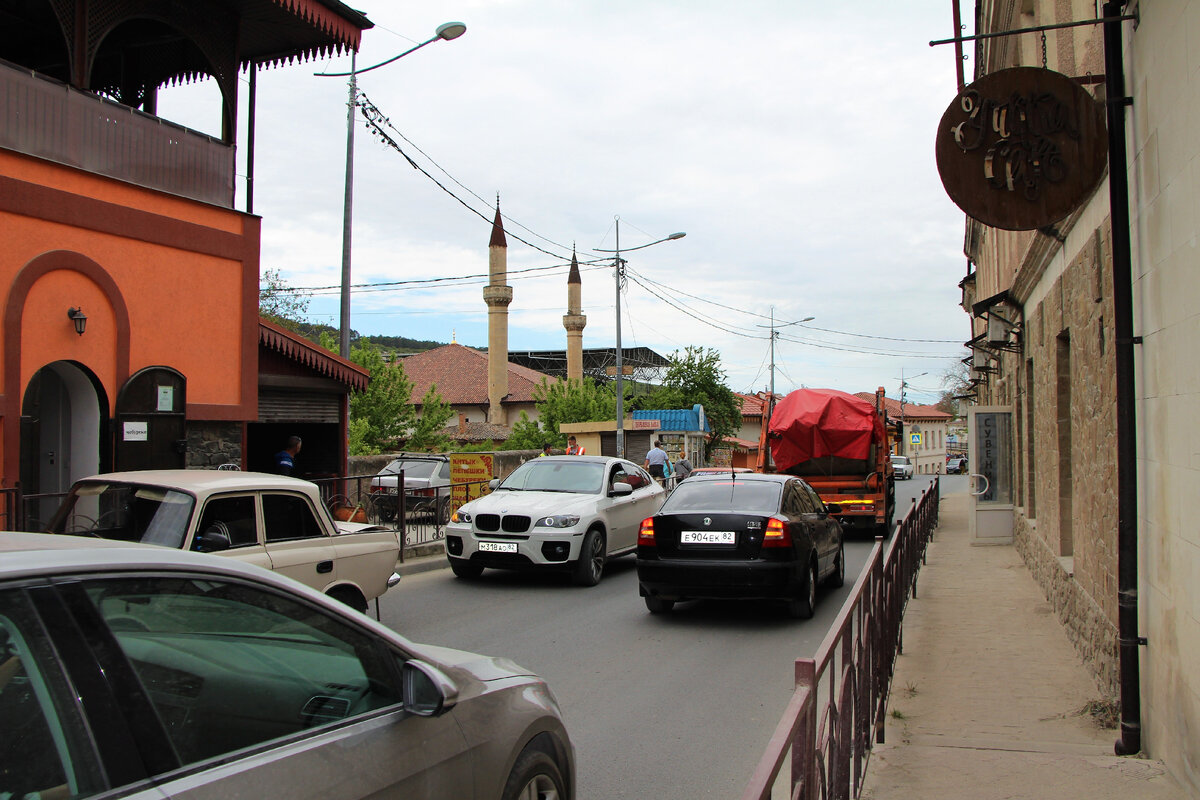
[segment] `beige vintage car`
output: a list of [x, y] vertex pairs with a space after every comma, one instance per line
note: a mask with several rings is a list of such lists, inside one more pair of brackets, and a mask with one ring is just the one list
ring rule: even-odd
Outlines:
[[178, 549], [217, 553], [281, 573], [361, 611], [400, 579], [395, 571], [400, 549], [395, 530], [359, 523], [334, 521], [323, 504], [316, 484], [293, 478], [253, 472], [189, 470], [150, 470], [96, 475], [77, 481], [47, 528], [50, 533], [90, 536], [113, 540], [154, 544]]

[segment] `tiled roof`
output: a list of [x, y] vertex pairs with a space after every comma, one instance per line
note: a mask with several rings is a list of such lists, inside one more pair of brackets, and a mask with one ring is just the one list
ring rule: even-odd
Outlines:
[[360, 366], [342, 358], [315, 344], [307, 339], [280, 326], [260, 316], [259, 345], [277, 352], [288, 358], [359, 391], [365, 390], [369, 380], [369, 372]]
[[[453, 343], [434, 349], [404, 357], [401, 363], [408, 378], [414, 384], [410, 402], [419, 406], [431, 384], [436, 384], [438, 392], [444, 401], [452, 405], [488, 405], [488, 358], [485, 352]], [[555, 384], [560, 379], [508, 362], [508, 394], [502, 399], [502, 403], [533, 403], [533, 389], [545, 380]]]
[[[764, 414], [764, 409], [769, 397], [768, 391], [755, 394], [734, 393], [741, 403], [741, 413], [743, 417], [748, 417], [759, 418]], [[775, 398], [776, 406], [783, 399], [783, 395], [776, 393]]]
[[[952, 415], [945, 413], [934, 406], [921, 404], [905, 403], [903, 407], [903, 416], [905, 420], [918, 419], [935, 421], [947, 421], [952, 419]], [[883, 401], [888, 418], [896, 421], [901, 418], [901, 404], [897, 400], [884, 396]], [[873, 404], [875, 400], [875, 394], [871, 392], [857, 392], [856, 396]]]

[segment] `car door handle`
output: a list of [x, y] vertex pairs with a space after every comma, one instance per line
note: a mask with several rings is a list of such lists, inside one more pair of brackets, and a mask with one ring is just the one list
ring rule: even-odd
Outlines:
[[316, 572], [319, 574], [325, 574], [333, 571], [333, 560], [327, 560], [316, 563]]

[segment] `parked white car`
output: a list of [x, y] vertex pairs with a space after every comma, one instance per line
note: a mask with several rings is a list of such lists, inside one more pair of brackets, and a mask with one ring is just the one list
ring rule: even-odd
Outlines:
[[83, 535], [113, 540], [160, 545], [177, 549], [216, 553], [279, 572], [364, 612], [370, 602], [400, 580], [395, 571], [400, 548], [395, 530], [359, 523], [334, 521], [322, 502], [317, 486], [307, 481], [266, 473], [202, 470], [150, 470], [96, 475], [76, 482], [48, 527], [49, 533]]
[[892, 455], [890, 458], [895, 474], [896, 480], [911, 480], [914, 476], [914, 467], [909, 457], [901, 455]]
[[463, 505], [453, 514], [446, 530], [446, 549], [451, 568], [460, 579], [478, 578], [485, 568], [510, 569], [535, 568], [569, 570], [576, 584], [590, 587], [600, 581], [606, 560], [635, 552], [641, 520], [656, 514], [666, 498], [663, 488], [641, 467], [624, 459], [593, 456], [553, 456], [530, 459], [493, 487], [492, 493]]

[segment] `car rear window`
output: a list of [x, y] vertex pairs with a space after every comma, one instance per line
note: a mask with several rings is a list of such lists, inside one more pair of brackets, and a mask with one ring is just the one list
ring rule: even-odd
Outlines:
[[693, 511], [737, 511], [770, 514], [779, 510], [781, 484], [770, 481], [740, 481], [734, 480], [685, 481], [676, 487], [662, 508], [662, 512]]
[[406, 477], [413, 478], [430, 478], [437, 467], [444, 462], [433, 460], [409, 460], [407, 461], [394, 461], [385, 468], [385, 472], [394, 473], [405, 472]]

